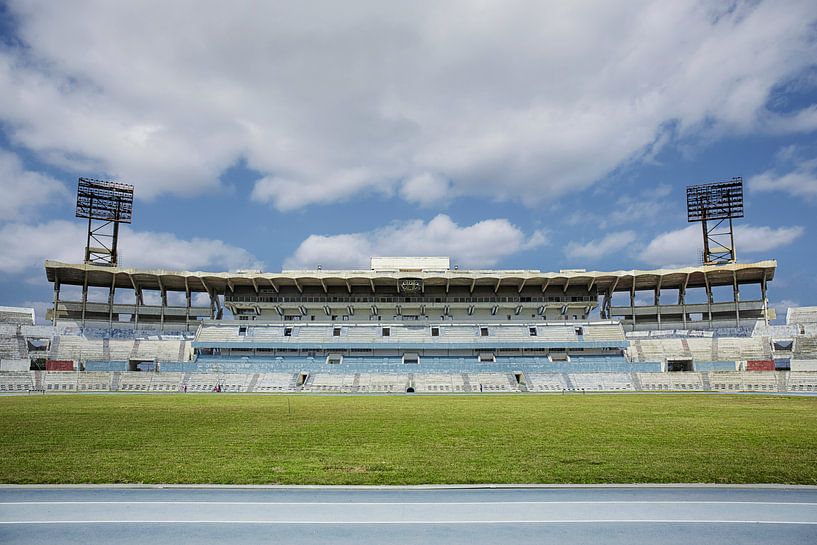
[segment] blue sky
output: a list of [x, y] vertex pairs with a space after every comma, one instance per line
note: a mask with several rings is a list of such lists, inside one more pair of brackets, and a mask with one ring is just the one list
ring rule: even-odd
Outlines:
[[79, 262], [83, 254], [83, 225], [73, 218], [73, 195], [79, 175], [133, 183], [137, 197], [134, 225], [124, 228], [120, 259], [124, 266], [208, 270], [245, 268], [366, 267], [369, 255], [450, 255], [461, 267], [631, 269], [695, 263], [701, 243], [698, 227], [685, 223], [684, 186], [742, 176], [746, 181], [746, 218], [738, 221], [737, 248], [739, 261], [777, 258], [780, 267], [769, 296], [776, 306], [817, 304], [817, 261], [813, 243], [817, 220], [817, 6], [812, 2], [630, 2], [626, 3], [502, 2], [391, 3], [373, 2], [223, 3], [195, 2], [32, 2], [0, 3], [0, 288], [0, 304], [44, 306], [51, 296], [41, 262], [47, 258]]

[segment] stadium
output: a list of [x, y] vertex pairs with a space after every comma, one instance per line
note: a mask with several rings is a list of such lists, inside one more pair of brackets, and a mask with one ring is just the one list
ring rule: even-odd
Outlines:
[[[754, 542], [768, 542], [781, 523], [794, 528], [785, 534], [810, 539], [814, 520], [811, 485], [817, 484], [814, 397], [817, 392], [817, 307], [790, 307], [782, 324], [767, 300], [777, 261], [737, 262], [732, 219], [742, 217], [742, 179], [687, 188], [689, 221], [702, 224], [702, 264], [688, 267], [617, 271], [466, 269], [445, 256], [372, 256], [368, 269], [189, 271], [126, 268], [118, 260], [118, 228], [132, 219], [132, 186], [80, 178], [76, 214], [88, 222], [84, 263], [45, 260], [45, 275], [53, 290], [53, 302], [39, 321], [33, 308], [0, 307], [0, 534], [28, 543], [31, 524], [52, 528], [53, 539], [83, 540], [84, 528], [125, 540], [152, 535], [171, 542], [181, 533], [191, 542], [257, 542], [268, 528], [279, 528], [288, 539], [395, 541], [385, 528], [420, 529], [420, 535], [511, 535], [538, 543], [545, 528], [578, 543], [585, 531], [602, 536], [614, 524], [625, 541], [647, 529], [671, 528], [674, 535], [722, 536], [719, 529], [764, 524], [771, 530], [752, 533]], [[808, 486], [742, 490], [718, 485], [755, 483]], [[75, 484], [81, 488], [30, 488], [48, 483]], [[677, 483], [704, 483], [714, 488], [682, 487]]]
[[45, 274], [53, 289], [53, 304], [45, 316], [51, 325], [35, 324], [33, 309], [4, 307], [0, 312], [0, 392], [83, 392], [92, 391], [161, 392], [511, 393], [638, 391], [817, 392], [817, 307], [790, 308], [781, 326], [767, 300], [777, 265], [774, 259], [740, 264], [736, 258], [732, 220], [743, 216], [743, 179], [688, 187], [687, 191], [688, 221], [702, 223], [703, 258], [700, 266], [667, 269], [612, 271], [468, 270], [452, 264], [449, 256], [372, 257], [369, 270], [308, 270], [209, 272], [128, 269], [118, 263], [118, 230], [132, 219], [133, 186], [79, 178], [76, 215], [89, 221], [84, 264], [45, 261]]
[[[48, 312], [52, 325], [34, 325], [33, 309], [2, 309], [2, 391], [184, 391], [276, 392], [419, 393], [610, 391], [742, 391], [787, 392], [817, 391], [817, 308], [790, 308], [784, 325], [771, 325], [765, 290], [776, 269], [775, 261], [642, 271], [591, 272], [576, 270], [557, 272], [453, 269], [445, 257], [374, 258], [370, 271], [332, 270], [221, 273], [137, 270], [90, 264], [45, 263], [46, 275], [54, 287], [54, 307]], [[82, 289], [79, 300], [63, 299], [63, 289], [76, 286]], [[727, 302], [715, 298], [725, 287], [731, 296]], [[209, 305], [192, 305], [204, 294]]]

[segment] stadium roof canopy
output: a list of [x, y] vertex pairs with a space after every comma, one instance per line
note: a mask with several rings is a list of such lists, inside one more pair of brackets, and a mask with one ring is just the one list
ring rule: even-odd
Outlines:
[[767, 282], [773, 279], [777, 264], [775, 260], [745, 263], [648, 270], [622, 270], [609, 272], [574, 270], [555, 272], [543, 272], [536, 270], [439, 270], [435, 271], [329, 270], [287, 271], [278, 273], [246, 272], [200, 272], [136, 269], [85, 264], [68, 264], [50, 260], [45, 262], [47, 278], [52, 283], [58, 281], [62, 284], [101, 287], [154, 289], [159, 290], [225, 293], [239, 286], [248, 286], [256, 289], [267, 288], [294, 287], [301, 291], [306, 286], [318, 286], [324, 289], [343, 287], [350, 290], [352, 286], [367, 286], [374, 290], [379, 286], [393, 285], [403, 278], [421, 279], [425, 285], [468, 286], [483, 285], [524, 288], [535, 286], [548, 287], [585, 285], [589, 289], [596, 288], [598, 292], [688, 288]]

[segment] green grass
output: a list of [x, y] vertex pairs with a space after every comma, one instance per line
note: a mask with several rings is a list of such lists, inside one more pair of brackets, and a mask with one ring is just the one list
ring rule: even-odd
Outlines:
[[60, 395], [0, 397], [0, 483], [237, 483], [336, 484], [506, 483], [620, 483], [643, 482], [780, 483], [817, 484], [817, 398], [744, 395], [695, 395], [411, 396], [256, 396], [219, 394], [119, 395]]

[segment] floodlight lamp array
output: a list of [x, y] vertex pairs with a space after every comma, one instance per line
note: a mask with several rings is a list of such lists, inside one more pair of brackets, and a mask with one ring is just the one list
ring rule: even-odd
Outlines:
[[686, 190], [687, 202], [688, 222], [694, 222], [744, 217], [743, 182], [742, 177], [735, 177], [728, 181], [706, 184], [688, 186]]
[[98, 180], [87, 178], [79, 178], [78, 182], [76, 212], [76, 217], [121, 223], [131, 223], [133, 211], [133, 186], [121, 183]]

